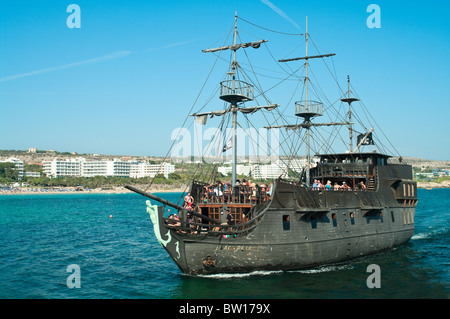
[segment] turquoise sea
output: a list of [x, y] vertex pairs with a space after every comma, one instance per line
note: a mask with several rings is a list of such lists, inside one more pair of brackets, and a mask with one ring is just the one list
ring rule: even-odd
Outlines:
[[[136, 194], [118, 194], [12, 195], [0, 196], [0, 299], [40, 298], [57, 299], [75, 298], [92, 299], [96, 298], [155, 299], [265, 298], [269, 299], [328, 298], [443, 298], [448, 299], [450, 295], [450, 258], [449, 253], [450, 189], [439, 189], [429, 190], [419, 189], [419, 201], [416, 213], [416, 233], [408, 243], [394, 250], [351, 261], [308, 270], [284, 272], [257, 272], [249, 274], [221, 275], [198, 277], [183, 275], [155, 239], [151, 222], [145, 208], [146, 198]], [[367, 267], [371, 264], [379, 264], [381, 288], [368, 289], [366, 282], [368, 276]], [[79, 270], [78, 282], [81, 288], [68, 288], [68, 277], [74, 274], [68, 265], [77, 265]], [[181, 193], [164, 193], [159, 195], [177, 203]]]

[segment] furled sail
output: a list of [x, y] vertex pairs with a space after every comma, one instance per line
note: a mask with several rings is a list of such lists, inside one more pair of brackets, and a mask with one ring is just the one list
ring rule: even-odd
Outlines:
[[261, 43], [267, 42], [269, 40], [262, 40], [258, 41], [244, 43], [231, 45], [215, 48], [202, 50], [203, 53], [221, 51], [230, 49], [231, 50], [236, 51], [241, 48], [244, 48], [251, 47], [256, 49], [260, 47]]

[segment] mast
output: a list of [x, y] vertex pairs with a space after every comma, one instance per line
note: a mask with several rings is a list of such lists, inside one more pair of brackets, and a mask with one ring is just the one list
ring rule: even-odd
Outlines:
[[[351, 109], [351, 102], [349, 102], [348, 120], [350, 124], [348, 129], [349, 131], [349, 150], [352, 150], [353, 146], [353, 140], [352, 142], [353, 137], [353, 133], [352, 129], [351, 118], [352, 114]], [[349, 100], [350, 96], [350, 78], [348, 74], [347, 78], [348, 82], [348, 95], [347, 97]]]
[[[311, 165], [310, 144], [310, 128], [311, 127], [307, 126], [306, 133], [306, 146], [307, 164], [306, 175], [306, 185], [310, 186], [310, 169]], [[308, 58], [306, 58], [305, 63], [305, 102], [306, 110], [309, 110], [308, 99], [308, 84], [309, 80], [308, 75], [308, 69], [309, 65]], [[304, 56], [308, 57], [308, 18], [306, 15], [306, 24], [305, 41], [306, 55]], [[304, 121], [310, 122], [310, 117], [304, 117], [305, 119]]]
[[281, 62], [285, 62], [303, 59], [305, 60], [305, 101], [300, 101], [295, 103], [296, 107], [296, 111], [295, 115], [304, 118], [304, 120], [301, 127], [306, 128], [306, 155], [307, 159], [306, 168], [306, 184], [308, 188], [310, 185], [310, 169], [311, 165], [310, 136], [310, 130], [312, 125], [311, 118], [323, 115], [323, 103], [316, 101], [310, 101], [309, 98], [308, 86], [309, 82], [308, 70], [309, 68], [309, 58], [319, 58], [327, 56], [331, 56], [335, 54], [331, 54], [312, 56], [308, 56], [308, 39], [309, 35], [308, 30], [308, 17], [306, 17], [305, 47], [306, 53], [305, 57], [283, 60], [278, 60]]
[[357, 101], [359, 101], [359, 99], [351, 97], [350, 82], [350, 77], [351, 76], [347, 75], [348, 89], [346, 98], [341, 99], [342, 102], [347, 102], [348, 104], [348, 121], [349, 141], [349, 152], [356, 152], [351, 150], [353, 150], [353, 131], [351, 119], [352, 118], [351, 103]]
[[307, 110], [308, 108], [308, 80], [309, 82], [308, 73], [308, 69], [309, 65], [308, 58], [308, 18], [306, 15], [306, 23], [305, 42], [305, 48], [306, 52], [305, 57], [306, 57], [305, 62], [305, 103]]
[[311, 187], [310, 176], [311, 155], [310, 146], [310, 130], [312, 126], [348, 125], [348, 122], [340, 123], [329, 123], [313, 124], [310, 119], [323, 115], [323, 104], [318, 101], [309, 100], [309, 90], [308, 92], [309, 77], [308, 73], [309, 69], [309, 59], [321, 58], [334, 56], [335, 53], [315, 55], [308, 55], [308, 40], [309, 36], [308, 29], [308, 19], [306, 16], [305, 48], [306, 50], [306, 56], [297, 58], [277, 60], [280, 62], [287, 62], [299, 60], [305, 60], [305, 100], [295, 102], [295, 115], [304, 118], [303, 123], [295, 125], [286, 125], [266, 127], [267, 128], [279, 128], [283, 127], [287, 129], [291, 129], [306, 128], [306, 155], [307, 159], [306, 176], [306, 186]]
[[215, 111], [203, 113], [197, 113], [193, 114], [202, 124], [206, 124], [206, 120], [207, 116], [222, 116], [227, 113], [232, 112], [232, 135], [231, 139], [232, 143], [232, 187], [234, 188], [236, 184], [237, 174], [237, 113], [240, 112], [245, 114], [249, 114], [264, 109], [270, 111], [279, 106], [276, 104], [272, 104], [264, 106], [248, 107], [240, 107], [238, 104], [254, 100], [254, 89], [253, 85], [237, 79], [236, 78], [239, 67], [236, 57], [236, 51], [241, 48], [246, 48], [251, 47], [255, 49], [259, 48], [262, 43], [267, 42], [267, 40], [262, 40], [244, 43], [237, 43], [237, 38], [238, 34], [237, 29], [237, 12], [235, 12], [233, 39], [233, 44], [217, 48], [201, 50], [203, 53], [229, 50], [233, 50], [233, 60], [227, 73], [228, 79], [220, 83], [220, 93], [219, 98], [231, 104], [230, 106], [224, 110]]
[[[237, 101], [233, 101], [231, 104], [232, 117], [232, 187], [234, 188], [236, 184], [237, 168], [237, 109]], [[232, 88], [234, 92], [236, 85], [235, 81], [236, 65], [236, 50], [234, 50], [233, 55], [233, 61], [231, 67], [233, 73], [229, 75], [232, 77]], [[237, 36], [237, 12], [236, 10], [235, 15], [234, 31], [233, 38], [233, 45], [236, 46]]]

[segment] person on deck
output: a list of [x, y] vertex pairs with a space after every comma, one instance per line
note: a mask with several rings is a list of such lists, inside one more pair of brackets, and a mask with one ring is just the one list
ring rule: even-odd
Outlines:
[[194, 203], [194, 199], [192, 195], [189, 193], [185, 196], [184, 201], [184, 207], [190, 210], [191, 208], [192, 210], [192, 204]]
[[235, 220], [234, 220], [233, 216], [229, 210], [227, 210], [227, 214], [226, 221], [227, 219], [227, 224], [231, 226], [235, 224]]
[[347, 182], [343, 182], [342, 187], [341, 185], [340, 189], [346, 191], [350, 189], [350, 187], [345, 183]]
[[318, 188], [318, 182], [315, 178], [313, 185], [312, 183], [312, 190], [317, 190]]

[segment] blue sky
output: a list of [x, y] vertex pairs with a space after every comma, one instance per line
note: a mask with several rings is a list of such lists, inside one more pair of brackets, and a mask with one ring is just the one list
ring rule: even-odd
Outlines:
[[[228, 32], [233, 23], [235, 10], [242, 18], [268, 28], [289, 33], [304, 33], [306, 15], [309, 20], [309, 32], [314, 41], [323, 51], [336, 53], [333, 62], [340, 85], [345, 86], [347, 73], [351, 76], [353, 86], [400, 155], [450, 161], [448, 136], [450, 89], [448, 84], [450, 43], [449, 0], [431, 0], [426, 2], [397, 0], [297, 1], [272, 0], [236, 1], [97, 1], [75, 0], [41, 1], [1, 0], [0, 5], [0, 149], [26, 149], [33, 147], [63, 151], [120, 155], [146, 155], [164, 156], [170, 147], [172, 131], [181, 125], [194, 102], [216, 57], [200, 51], [212, 46]], [[254, 34], [267, 38], [274, 46], [272, 52], [276, 58], [283, 58], [290, 53], [300, 56], [303, 48], [299, 39], [262, 31], [240, 21], [238, 25], [249, 32], [242, 35], [249, 41], [255, 41]], [[365, 11], [372, 2], [381, 8], [381, 29], [369, 29], [365, 21], [370, 14]], [[68, 28], [66, 21], [70, 13], [65, 11], [72, 2], [81, 7], [81, 28]], [[329, 91], [330, 99], [338, 98], [338, 92], [325, 84], [322, 88]], [[255, 66], [265, 69], [275, 69], [257, 58]], [[277, 91], [273, 98], [290, 96], [292, 92]], [[223, 62], [217, 69], [221, 79], [227, 68]], [[281, 98], [275, 103], [284, 104], [287, 99]]]

